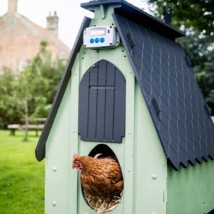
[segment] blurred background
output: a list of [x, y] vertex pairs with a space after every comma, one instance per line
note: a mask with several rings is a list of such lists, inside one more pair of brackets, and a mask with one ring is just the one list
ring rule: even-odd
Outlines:
[[[41, 163], [36, 162], [34, 154], [35, 147], [51, 106], [64, 70], [82, 21], [84, 16], [88, 16], [93, 18], [93, 13], [87, 11], [80, 7], [80, 4], [88, 1], [78, 0], [73, 1], [67, 0], [0, 0], [0, 214], [23, 214], [44, 213], [44, 161]], [[184, 1], [166, 0], [129, 0], [128, 2], [138, 7], [148, 13], [162, 20], [164, 20], [163, 7], [167, 13], [172, 7], [172, 20], [171, 25], [185, 32], [186, 37], [177, 40], [185, 49], [191, 61], [194, 74], [212, 115], [214, 115], [214, 15], [213, 11], [214, 5], [214, 1], [210, 0], [188, 0]]]

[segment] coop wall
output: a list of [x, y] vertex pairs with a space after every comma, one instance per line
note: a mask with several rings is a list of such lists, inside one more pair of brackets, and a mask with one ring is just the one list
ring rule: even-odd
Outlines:
[[214, 210], [214, 161], [209, 160], [208, 162], [202, 162], [202, 164], [196, 164], [187, 168], [182, 168], [178, 171], [174, 171], [169, 165], [168, 169], [168, 199], [167, 214], [206, 214], [212, 210]]
[[71, 129], [71, 120], [69, 119], [71, 114], [71, 86], [70, 81], [64, 95], [64, 96], [60, 105], [60, 108], [57, 114], [46, 144], [46, 153], [45, 182], [45, 214], [52, 214], [62, 213], [69, 214], [69, 207], [68, 205], [72, 202], [70, 201], [68, 188], [71, 183], [69, 172], [71, 167], [70, 149]]

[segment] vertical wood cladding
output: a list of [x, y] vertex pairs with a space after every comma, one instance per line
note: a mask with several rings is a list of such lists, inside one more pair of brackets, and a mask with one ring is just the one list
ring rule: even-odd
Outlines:
[[111, 142], [121, 142], [122, 138], [125, 134], [125, 106], [126, 84], [125, 79], [120, 71], [111, 63], [105, 60], [101, 60], [92, 66], [84, 75], [80, 83], [79, 102], [79, 133], [82, 140], [88, 141]]

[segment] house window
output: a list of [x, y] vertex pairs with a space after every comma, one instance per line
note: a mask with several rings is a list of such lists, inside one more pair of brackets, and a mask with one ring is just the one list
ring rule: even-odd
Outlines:
[[121, 142], [122, 138], [125, 134], [125, 106], [126, 84], [125, 79], [121, 72], [111, 63], [105, 60], [101, 60], [88, 69], [84, 75], [80, 83], [79, 100], [79, 133], [82, 140], [87, 141], [110, 142]]

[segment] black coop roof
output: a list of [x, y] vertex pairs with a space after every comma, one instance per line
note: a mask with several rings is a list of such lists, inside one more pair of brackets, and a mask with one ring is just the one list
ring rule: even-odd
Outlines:
[[115, 13], [128, 18], [137, 22], [152, 30], [153, 30], [169, 38], [174, 39], [185, 35], [180, 31], [174, 28], [160, 20], [154, 17], [140, 9], [127, 2], [123, 0], [102, 0], [98, 1], [93, 1], [86, 3], [82, 3], [81, 6], [86, 9], [93, 11], [95, 7], [96, 7], [102, 4], [103, 6], [115, 4], [116, 5], [121, 5], [121, 6], [115, 9]]
[[[82, 7], [92, 10], [94, 6], [112, 4], [120, 4], [121, 7], [116, 8], [113, 17], [137, 80], [148, 107], [167, 159], [177, 171], [181, 165], [187, 167], [189, 163], [193, 165], [197, 162], [201, 163], [203, 160], [214, 159], [214, 127], [206, 104], [202, 96], [193, 74], [187, 57], [182, 47], [174, 41], [175, 39], [183, 35], [181, 31], [176, 30], [170, 26], [144, 12], [130, 4], [121, 0], [101, 0], [82, 4]], [[85, 19], [80, 31], [74, 50], [70, 58], [69, 65], [63, 77], [52, 108], [36, 149], [36, 158], [41, 161], [45, 155], [45, 144], [68, 82], [72, 65], [82, 43], [82, 37], [83, 29], [89, 25], [89, 20]]]

